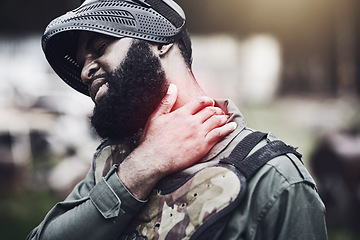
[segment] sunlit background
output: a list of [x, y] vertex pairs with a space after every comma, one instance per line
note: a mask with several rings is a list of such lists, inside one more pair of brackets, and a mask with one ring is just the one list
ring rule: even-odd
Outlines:
[[[233, 99], [244, 115], [249, 127], [274, 134], [300, 150], [303, 154], [305, 164], [314, 176], [321, 196], [326, 204], [329, 239], [360, 239], [360, 117], [359, 110], [360, 82], [360, 1], [353, 0], [177, 0], [186, 12], [189, 30], [193, 40], [194, 63], [193, 67], [195, 75], [202, 86], [212, 97]], [[47, 63], [41, 50], [40, 39], [45, 26], [55, 17], [80, 5], [81, 0], [12, 0], [2, 2], [0, 10], [0, 201], [0, 238], [5, 240], [22, 239], [38, 224], [53, 205], [64, 198], [78, 181], [83, 178], [88, 169], [95, 149], [99, 141], [92, 131], [88, 121], [92, 108], [91, 100], [68, 87], [57, 77]]]

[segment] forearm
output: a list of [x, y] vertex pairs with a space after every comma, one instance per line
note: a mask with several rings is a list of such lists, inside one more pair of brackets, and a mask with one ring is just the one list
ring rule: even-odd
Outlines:
[[[29, 235], [28, 239], [112, 239], [116, 239], [130, 220], [137, 212], [140, 208], [142, 203], [136, 200], [121, 183], [113, 170], [110, 174], [103, 179], [90, 190], [87, 194], [83, 192], [71, 194], [69, 198], [63, 202], [57, 204], [48, 214], [40, 226]], [[79, 188], [89, 188], [80, 184], [73, 192], [79, 192]], [[80, 197], [82, 195], [84, 196], [76, 200], [73, 196]]]
[[145, 200], [151, 192], [159, 180], [166, 175], [169, 169], [164, 166], [161, 167], [165, 170], [160, 170], [160, 167], [157, 167], [157, 164], [162, 161], [159, 161], [159, 156], [155, 156], [151, 154], [151, 150], [143, 150], [143, 146], [140, 146], [125, 159], [120, 165], [117, 173], [119, 178], [134, 196], [138, 199]]

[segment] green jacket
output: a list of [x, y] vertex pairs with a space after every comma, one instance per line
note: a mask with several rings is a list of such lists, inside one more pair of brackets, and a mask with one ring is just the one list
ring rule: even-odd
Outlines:
[[[231, 214], [229, 221], [221, 235], [220, 239], [246, 239], [250, 240], [261, 239], [314, 239], [318, 240], [327, 239], [325, 219], [325, 207], [317, 193], [315, 183], [301, 162], [292, 154], [287, 154], [273, 159], [260, 169], [248, 183], [248, 188], [244, 200]], [[102, 145], [95, 154], [93, 163], [90, 170], [85, 179], [76, 186], [71, 194], [62, 202], [55, 205], [38, 227], [31, 232], [27, 239], [64, 239], [68, 240], [75, 239], [103, 239], [116, 240], [130, 221], [147, 202], [137, 200], [126, 188], [118, 178], [114, 167], [107, 171], [114, 160], [114, 152], [118, 150], [117, 146]], [[222, 158], [228, 156], [237, 143], [253, 130], [247, 128], [244, 119], [239, 111], [231, 101], [217, 101], [218, 105], [231, 115], [230, 121], [235, 121], [238, 125], [237, 129], [222, 140], [196, 165], [170, 177], [183, 177], [191, 174], [202, 168], [216, 164]], [[267, 143], [265, 140], [255, 147], [251, 154]], [[267, 141], [276, 140], [275, 136], [269, 134]]]

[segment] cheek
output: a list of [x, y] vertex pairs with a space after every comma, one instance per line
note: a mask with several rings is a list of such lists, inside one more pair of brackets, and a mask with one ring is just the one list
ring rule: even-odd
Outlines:
[[117, 54], [116, 55], [113, 51], [112, 53], [108, 54], [109, 55], [105, 57], [107, 58], [103, 61], [105, 70], [108, 72], [112, 72], [119, 68], [121, 65], [121, 64], [125, 58], [125, 56]]
[[124, 38], [116, 42], [109, 46], [104, 57], [106, 57], [106, 67], [110, 70], [114, 70], [118, 68], [127, 56], [127, 53], [131, 45], [132, 40]]
[[116, 49], [112, 48], [111, 48], [102, 56], [103, 60], [102, 62], [105, 69], [107, 71], [111, 72], [115, 70], [119, 67], [126, 57], [126, 53], [125, 53], [122, 51], [116, 51]]

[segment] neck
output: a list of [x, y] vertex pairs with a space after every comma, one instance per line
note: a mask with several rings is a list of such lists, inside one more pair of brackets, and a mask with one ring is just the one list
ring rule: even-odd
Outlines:
[[180, 53], [176, 54], [169, 54], [163, 62], [163, 68], [165, 71], [166, 77], [169, 83], [172, 83], [176, 85], [178, 90], [178, 95], [177, 100], [173, 108], [175, 110], [181, 107], [193, 99], [197, 97], [207, 95], [204, 91], [199, 85], [196, 80], [190, 68], [189, 69], [180, 55]]
[[193, 99], [197, 97], [206, 95], [206, 94], [201, 87], [200, 87], [192, 73], [191, 70], [185, 69], [187, 70], [180, 73], [178, 71], [172, 72], [175, 74], [170, 78], [168, 78], [170, 83], [172, 83], [176, 85], [178, 90], [178, 95], [177, 100], [173, 108], [173, 110], [180, 108]]

